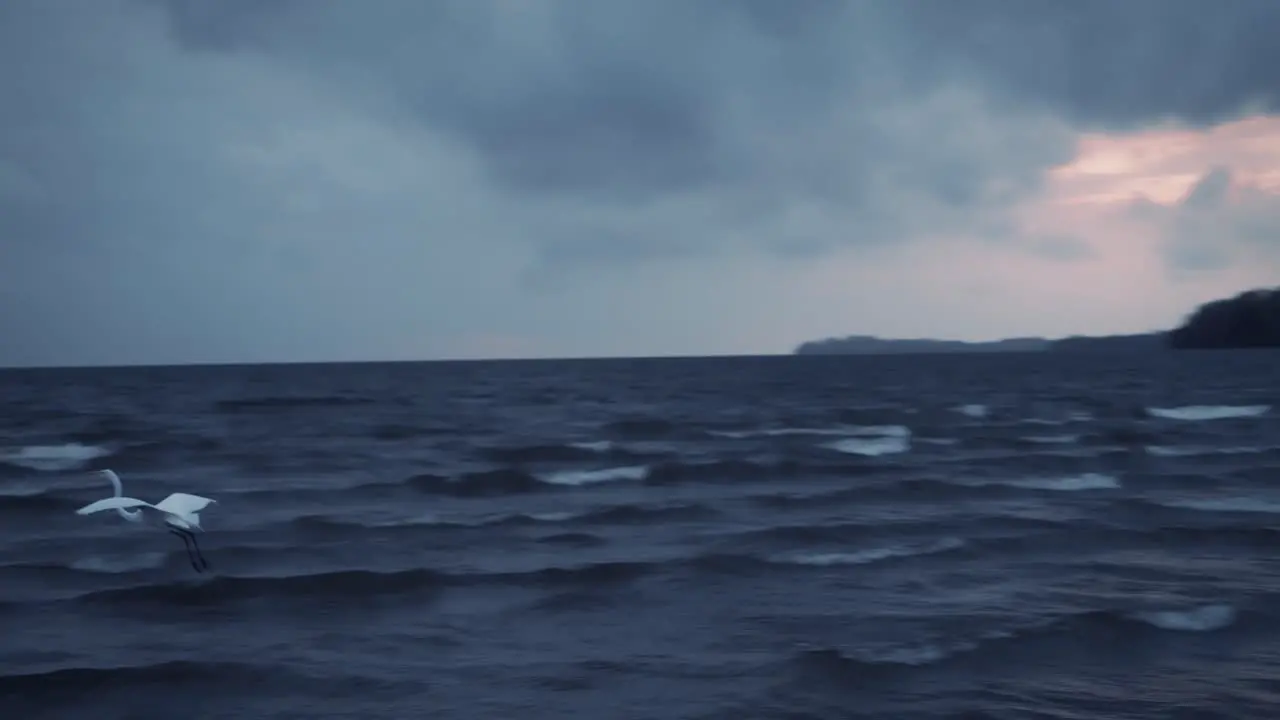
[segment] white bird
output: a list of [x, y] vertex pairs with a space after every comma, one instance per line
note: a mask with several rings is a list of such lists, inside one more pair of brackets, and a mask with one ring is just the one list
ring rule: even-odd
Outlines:
[[114, 487], [115, 495], [92, 503], [75, 511], [79, 515], [86, 515], [105, 510], [114, 510], [122, 517], [131, 522], [138, 523], [148, 519], [182, 539], [193, 567], [198, 572], [203, 572], [209, 567], [200, 550], [193, 531], [203, 531], [198, 514], [209, 505], [218, 502], [209, 498], [183, 493], [173, 493], [154, 505], [138, 499], [123, 496], [121, 480], [112, 470], [104, 469], [99, 472], [106, 476]]

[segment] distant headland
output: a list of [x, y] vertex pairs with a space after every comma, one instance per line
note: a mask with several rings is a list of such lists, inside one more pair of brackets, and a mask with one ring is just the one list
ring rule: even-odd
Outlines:
[[1107, 336], [1077, 336], [1058, 339], [1023, 337], [984, 342], [922, 339], [886, 339], [864, 335], [830, 338], [802, 343], [793, 352], [799, 355], [843, 355], [964, 353], [1059, 352], [1137, 352], [1179, 349], [1280, 348], [1280, 288], [1252, 290], [1201, 305], [1176, 328], [1167, 331]]

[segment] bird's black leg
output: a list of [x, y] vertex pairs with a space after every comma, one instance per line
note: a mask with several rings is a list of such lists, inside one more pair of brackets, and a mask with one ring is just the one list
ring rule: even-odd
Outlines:
[[209, 569], [209, 564], [203, 554], [199, 547], [197, 539], [194, 533], [188, 530], [183, 532], [185, 532], [190, 541], [196, 556], [200, 561], [206, 571]]
[[197, 561], [196, 557], [193, 553], [191, 545], [189, 544], [188, 537], [184, 532], [175, 528], [169, 528], [171, 533], [181, 538], [188, 556], [193, 568], [198, 572], [203, 572], [203, 571]]

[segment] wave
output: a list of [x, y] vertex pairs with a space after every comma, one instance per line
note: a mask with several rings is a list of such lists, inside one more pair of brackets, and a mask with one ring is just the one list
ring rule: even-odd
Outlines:
[[82, 469], [88, 467], [92, 461], [113, 455], [115, 450], [108, 447], [78, 443], [66, 443], [55, 445], [32, 445], [0, 450], [0, 463], [15, 468], [51, 473]]
[[489, 497], [532, 493], [549, 490], [554, 486], [539, 479], [524, 471], [510, 468], [501, 468], [493, 470], [463, 474], [451, 477], [426, 473], [413, 476], [407, 479], [406, 483], [415, 490], [425, 493], [464, 498]]
[[704, 482], [746, 482], [764, 480], [783, 480], [800, 477], [815, 478], [825, 477], [856, 478], [891, 474], [895, 468], [854, 461], [824, 463], [782, 459], [776, 460], [719, 460], [667, 462], [651, 465], [645, 479], [646, 484], [659, 485]]
[[1201, 633], [1221, 631], [1237, 623], [1241, 613], [1231, 604], [1216, 603], [1187, 608], [1132, 611], [1116, 610], [1096, 610], [1064, 615], [1019, 627], [989, 631], [950, 641], [928, 641], [881, 648], [857, 653], [829, 647], [801, 651], [784, 662], [790, 670], [804, 677], [843, 681], [871, 677], [883, 681], [897, 677], [906, 680], [914, 672], [938, 668], [990, 672], [993, 667], [1008, 666], [1025, 662], [1040, 665], [1070, 644], [1084, 643], [1099, 648], [1131, 648], [1161, 633]]
[[807, 566], [862, 565], [893, 558], [916, 557], [943, 553], [965, 547], [967, 542], [960, 538], [944, 538], [936, 541], [914, 544], [896, 544], [845, 552], [814, 552], [777, 555], [771, 557], [770, 561], [776, 563]]
[[1055, 435], [1041, 435], [1021, 436], [1018, 441], [1035, 445], [1050, 445], [1073, 444], [1078, 443], [1081, 439], [1081, 435], [1077, 434], [1057, 434]]
[[541, 481], [551, 485], [577, 486], [618, 481], [637, 481], [646, 479], [649, 475], [649, 467], [644, 465], [628, 466], [588, 469], [552, 471], [540, 474], [538, 477]]
[[34, 472], [44, 474], [68, 473], [110, 468], [123, 471], [151, 468], [169, 463], [186, 464], [192, 454], [206, 454], [221, 450], [223, 446], [219, 441], [201, 436], [162, 431], [157, 433], [157, 439], [116, 440], [102, 444], [90, 444], [82, 442], [23, 446], [0, 450], [0, 477], [27, 476]]
[[384, 422], [376, 424], [369, 428], [368, 435], [374, 439], [385, 441], [399, 441], [425, 437], [444, 436], [463, 434], [468, 430], [464, 427], [442, 422], [425, 421], [410, 423]]
[[1085, 444], [1101, 446], [1112, 446], [1130, 448], [1158, 442], [1162, 439], [1162, 435], [1151, 428], [1121, 425], [1096, 430], [1083, 435], [1082, 440]]
[[1131, 466], [1137, 454], [1133, 449], [1114, 446], [1057, 445], [1041, 447], [1031, 451], [1025, 447], [1018, 449], [969, 450], [930, 457], [930, 463], [940, 467], [955, 468], [954, 472], [966, 475], [1039, 473], [1074, 474], [1102, 469]]
[[646, 465], [585, 469], [570, 469], [534, 473], [514, 468], [501, 468], [452, 476], [421, 474], [409, 478], [406, 482], [409, 486], [420, 492], [463, 498], [490, 497], [546, 492], [555, 489], [621, 481], [638, 481], [648, 479], [652, 470]]
[[1257, 417], [1267, 414], [1270, 409], [1270, 405], [1257, 405], [1235, 406], [1228, 405], [1212, 406], [1191, 405], [1185, 406], [1164, 408], [1152, 407], [1146, 409], [1148, 414], [1157, 418], [1191, 422], [1200, 421]]
[[458, 497], [491, 497], [542, 492], [614, 482], [642, 482], [656, 485], [697, 482], [746, 481], [804, 476], [831, 476], [854, 477], [885, 471], [885, 468], [845, 463], [803, 463], [798, 461], [732, 460], [709, 461], [672, 461], [641, 465], [564, 469], [536, 472], [509, 467], [450, 476], [428, 473], [411, 476], [404, 482], [420, 492]]
[[1110, 510], [1128, 527], [1146, 528], [1141, 532], [1166, 533], [1170, 542], [1186, 539], [1215, 543], [1242, 543], [1252, 546], [1268, 542], [1280, 542], [1280, 528], [1270, 528], [1265, 515], [1280, 515], [1280, 498], [1240, 496], [1238, 492], [1205, 498], [1198, 490], [1196, 495], [1165, 497], [1130, 497], [1115, 503]]
[[720, 515], [719, 511], [707, 505], [699, 503], [674, 503], [676, 504], [654, 506], [634, 505], [613, 506], [580, 513], [569, 518], [571, 523], [594, 524], [638, 524], [654, 522], [700, 520], [715, 518]]
[[[108, 556], [90, 555], [78, 558], [70, 563], [69, 568], [76, 571], [103, 574], [124, 574], [162, 568], [172, 559], [176, 557], [176, 553], [155, 551], [147, 552]], [[183, 563], [187, 562], [184, 554]]]
[[132, 415], [112, 413], [95, 413], [76, 416], [75, 429], [65, 435], [69, 440], [83, 444], [100, 446], [123, 442], [146, 440], [166, 431], [164, 426]]
[[[152, 552], [135, 552], [110, 555], [82, 555], [67, 563], [53, 562], [21, 562], [9, 564], [0, 564], [0, 572], [29, 574], [33, 577], [42, 577], [46, 581], [59, 575], [69, 578], [79, 575], [129, 575], [162, 568], [172, 563], [177, 567], [178, 553], [153, 550]], [[181, 563], [184, 567], [187, 562], [186, 555], [181, 554]]]
[[1096, 419], [1093, 413], [1080, 411], [1082, 412], [1072, 412], [1056, 417], [1043, 417], [1035, 416], [1022, 418], [1016, 421], [1019, 424], [1045, 426], [1059, 426], [1080, 423], [1090, 422]]
[[1040, 432], [1030, 431], [1024, 427], [1025, 423], [1009, 424], [991, 424], [969, 429], [958, 437], [945, 437], [946, 428], [940, 428], [938, 432], [942, 437], [921, 438], [913, 437], [913, 441], [935, 444], [962, 444], [966, 449], [987, 450], [1004, 449], [1018, 451], [1043, 449], [1035, 455], [1052, 453], [1056, 447], [1069, 446], [1080, 446], [1093, 449], [1123, 449], [1159, 443], [1168, 437], [1168, 429], [1160, 431], [1154, 428], [1125, 423], [1120, 423], [1110, 426], [1082, 428], [1073, 432], [1046, 429]]
[[42, 491], [33, 491], [28, 488], [23, 488], [18, 491], [25, 494], [0, 494], [0, 512], [19, 514], [38, 514], [67, 513], [87, 503]]
[[[20, 717], [83, 716], [87, 698], [93, 698], [100, 708], [118, 706], [123, 696], [135, 699], [189, 693], [207, 698], [202, 704], [202, 710], [210, 703], [217, 704], [217, 696], [228, 688], [236, 688], [238, 698], [256, 694], [278, 696], [279, 691], [302, 692], [312, 700], [327, 698], [336, 700], [366, 694], [373, 685], [383, 690], [402, 685], [408, 693], [421, 686], [396, 679], [362, 674], [349, 668], [333, 672], [317, 672], [312, 665], [217, 661], [170, 660], [157, 662], [107, 667], [62, 667], [0, 676], [0, 693], [8, 716]], [[58, 657], [59, 662], [76, 662], [75, 658]]]
[[651, 465], [644, 480], [650, 484], [671, 484], [698, 481], [740, 480], [745, 481], [792, 475], [800, 471], [799, 463], [749, 461], [745, 460], [719, 460], [696, 462], [670, 462]]
[[551, 463], [590, 460], [606, 455], [631, 455], [631, 453], [620, 452], [612, 441], [604, 441], [561, 443], [549, 443], [525, 445], [505, 445], [480, 448], [477, 453], [485, 459], [502, 464], [520, 464], [546, 462]]
[[1147, 502], [1169, 508], [1199, 511], [1210, 513], [1237, 513], [1280, 514], [1280, 499], [1267, 500], [1258, 498], [1240, 497], [1218, 497], [1214, 498], [1196, 498], [1145, 500], [1140, 502]]
[[1210, 632], [1222, 629], [1234, 624], [1239, 613], [1234, 606], [1226, 604], [1214, 604], [1186, 610], [1166, 610], [1139, 612], [1131, 616], [1159, 629], [1165, 630], [1189, 632]]
[[821, 443], [820, 447], [847, 455], [859, 455], [867, 457], [876, 457], [884, 455], [898, 455], [911, 451], [911, 429], [905, 425], [842, 425], [834, 428], [784, 428], [768, 430], [757, 430], [761, 434], [814, 434], [814, 436], [835, 436], [841, 439]]
[[910, 442], [908, 438], [895, 436], [865, 438], [859, 437], [852, 437], [826, 443], [822, 447], [841, 453], [873, 457], [885, 455], [901, 454], [910, 451]]
[[565, 532], [547, 535], [537, 538], [537, 542], [544, 544], [563, 545], [577, 547], [593, 547], [606, 544], [606, 540], [594, 534], [581, 532]]
[[719, 537], [726, 543], [732, 545], [744, 544], [766, 546], [790, 543], [812, 543], [857, 542], [877, 538], [887, 533], [924, 529], [925, 523], [910, 523], [888, 524], [873, 522], [840, 522], [824, 524], [789, 524], [723, 532]]
[[[237, 663], [194, 661], [170, 661], [153, 664], [109, 667], [75, 667], [16, 674], [0, 674], [0, 696], [9, 700], [20, 699], [32, 705], [57, 704], [58, 697], [66, 694], [69, 688], [73, 688], [76, 696], [82, 697], [128, 688], [138, 691], [154, 686], [159, 687], [196, 683], [219, 687], [260, 684], [267, 668], [247, 663]], [[277, 674], [277, 669], [271, 669], [271, 674]]]
[[282, 576], [217, 576], [201, 581], [141, 585], [100, 590], [74, 596], [61, 601], [80, 605], [147, 612], [156, 608], [215, 607], [230, 603], [265, 600], [296, 603], [318, 603], [330, 606], [335, 599], [433, 594], [452, 588], [480, 584], [507, 584], [526, 587], [615, 584], [636, 579], [662, 567], [662, 563], [635, 561], [614, 561], [563, 567], [547, 567], [526, 571], [488, 572], [458, 574], [421, 568], [393, 571], [345, 570]]
[[265, 599], [328, 602], [336, 598], [391, 595], [437, 591], [448, 585], [453, 576], [426, 569], [414, 569], [392, 572], [379, 572], [367, 570], [346, 570], [286, 576], [215, 576], [203, 581], [165, 583], [100, 590], [69, 598], [66, 602], [111, 608], [147, 610], [157, 608], [217, 606], [235, 602]]
[[1221, 456], [1262, 455], [1280, 457], [1280, 447], [1240, 446], [1215, 446], [1193, 445], [1176, 446], [1162, 445], [1146, 445], [1143, 449], [1146, 454], [1155, 457], [1180, 458], [1204, 458]]
[[1010, 480], [993, 480], [988, 482], [1028, 489], [1068, 492], [1109, 489], [1117, 489], [1121, 487], [1121, 483], [1117, 477], [1107, 474], [1090, 472], [1072, 476], [1051, 478], [1034, 478]]
[[276, 396], [230, 399], [218, 401], [213, 405], [217, 411], [229, 413], [252, 412], [267, 410], [284, 410], [314, 408], [330, 408], [347, 407], [372, 404], [377, 402], [371, 398], [336, 395], [332, 396]]
[[[65, 598], [58, 602], [129, 611], [149, 612], [157, 608], [214, 607], [237, 602], [268, 600], [303, 604], [312, 603], [331, 604], [334, 599], [342, 598], [432, 595], [453, 588], [481, 585], [509, 585], [528, 588], [569, 586], [590, 587], [630, 582], [654, 574], [688, 570], [700, 575], [775, 572], [778, 566], [806, 567], [823, 564], [804, 557], [763, 557], [747, 554], [706, 553], [692, 556], [650, 560], [617, 560], [519, 570], [464, 572], [450, 572], [419, 568], [392, 571], [340, 570], [305, 574], [248, 576], [223, 575], [187, 582], [170, 582], [98, 590]], [[924, 544], [911, 550], [904, 546], [863, 562], [947, 551], [953, 547], [951, 540], [934, 545]], [[599, 538], [588, 536], [592, 543]]]
[[983, 435], [970, 435], [956, 440], [950, 444], [962, 446], [963, 450], [948, 460], [953, 461], [963, 459], [968, 453], [979, 453], [983, 454], [1005, 452], [1008, 457], [1025, 458], [1051, 456], [1058, 454], [1094, 455], [1125, 447], [1126, 443], [1109, 436], [1101, 434], [1068, 433], [1046, 434], [1022, 434], [1010, 435], [995, 433]]
[[520, 585], [593, 585], [622, 583], [636, 580], [662, 568], [667, 563], [642, 561], [612, 561], [565, 567], [551, 567], [523, 573], [493, 573], [484, 579], [505, 582], [514, 582]]
[[613, 421], [605, 424], [602, 429], [607, 435], [626, 440], [655, 440], [668, 439], [677, 434], [679, 429], [676, 424], [666, 419], [642, 416], [634, 416]]
[[409, 530], [420, 529], [461, 530], [523, 525], [593, 525], [636, 524], [716, 518], [721, 513], [710, 506], [699, 503], [673, 503], [664, 505], [611, 505], [575, 512], [529, 513], [500, 514], [469, 520], [451, 520], [429, 515], [386, 521], [372, 521], [349, 520], [323, 515], [304, 515], [291, 520], [289, 524], [295, 530], [319, 535], [374, 530], [399, 529]]
[[[825, 524], [804, 524], [782, 525], [726, 533], [721, 536], [728, 543], [772, 547], [780, 544], [895, 543], [905, 537], [924, 538], [926, 544], [935, 541], [937, 535], [998, 537], [1021, 536], [1060, 532], [1079, 526], [1077, 521], [1071, 518], [1055, 519], [1009, 515], [974, 514], [955, 518], [940, 518], [928, 517], [903, 521], [844, 522]], [[954, 542], [945, 538], [936, 542]]]
[[1117, 476], [1099, 473], [1083, 473], [1043, 477], [985, 478], [966, 478], [946, 479], [913, 477], [877, 482], [856, 487], [803, 493], [789, 493], [785, 491], [757, 494], [748, 499], [755, 504], [767, 507], [801, 507], [838, 505], [847, 502], [887, 502], [901, 500], [932, 502], [948, 500], [1013, 497], [1024, 496], [1029, 491], [1062, 493], [1113, 490], [1123, 487]]
[[830, 427], [781, 427], [746, 430], [717, 430], [707, 431], [709, 435], [733, 439], [745, 439], [765, 437], [822, 436], [855, 437], [889, 437], [910, 438], [912, 429], [902, 425], [837, 425]]
[[471, 523], [443, 520], [430, 516], [425, 516], [392, 521], [377, 522], [349, 520], [323, 515], [312, 514], [299, 516], [288, 522], [290, 528], [301, 533], [320, 537], [346, 533], [360, 533], [375, 530], [398, 529], [410, 530], [421, 529], [463, 529], [480, 527], [485, 523]]
[[[1105, 543], [1110, 546], [1121, 546], [1126, 543], [1136, 543], [1143, 546], [1158, 545], [1164, 548], [1186, 548], [1201, 551], [1208, 547], [1223, 548], [1245, 548], [1270, 553], [1280, 542], [1280, 528], [1267, 526], [1244, 526], [1236, 524], [1210, 523], [1200, 524], [1183, 514], [1181, 523], [1168, 522], [1149, 527], [1127, 527], [1103, 529], [1093, 533], [1093, 539], [1089, 542]], [[1148, 510], [1139, 516], [1150, 517], [1153, 504], [1146, 501], [1134, 501], [1135, 506], [1147, 506]]]

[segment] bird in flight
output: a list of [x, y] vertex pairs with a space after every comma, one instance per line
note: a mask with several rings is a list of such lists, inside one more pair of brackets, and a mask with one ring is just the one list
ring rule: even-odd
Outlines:
[[123, 496], [121, 480], [111, 469], [105, 469], [99, 472], [106, 476], [112, 483], [116, 495], [91, 503], [75, 511], [79, 515], [87, 515], [106, 510], [114, 510], [127, 521], [138, 523], [146, 521], [163, 528], [182, 539], [192, 566], [199, 573], [210, 568], [198, 545], [194, 531], [203, 531], [200, 524], [199, 513], [209, 505], [218, 502], [209, 498], [183, 493], [174, 493], [155, 504]]

